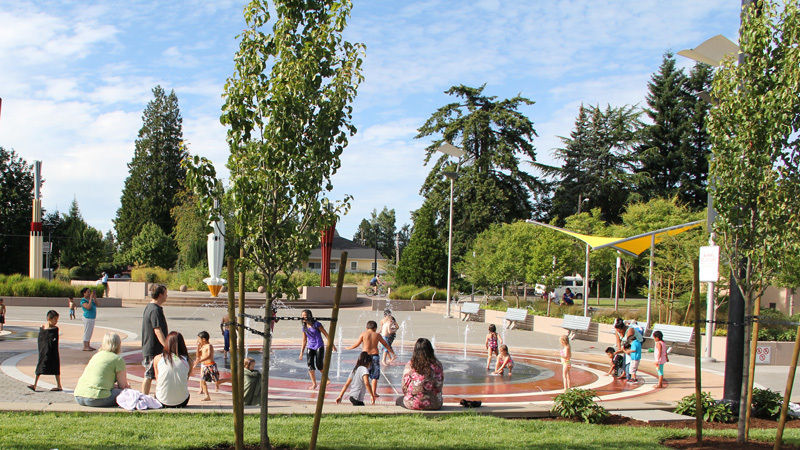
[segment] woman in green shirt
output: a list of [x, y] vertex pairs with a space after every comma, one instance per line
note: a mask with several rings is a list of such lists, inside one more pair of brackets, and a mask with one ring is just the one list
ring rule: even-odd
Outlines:
[[125, 362], [119, 355], [121, 347], [121, 339], [117, 333], [107, 333], [103, 339], [102, 345], [97, 353], [91, 358], [78, 382], [74, 391], [74, 395], [77, 403], [85, 406], [96, 407], [116, 406], [116, 398], [122, 390], [129, 387], [126, 374]]

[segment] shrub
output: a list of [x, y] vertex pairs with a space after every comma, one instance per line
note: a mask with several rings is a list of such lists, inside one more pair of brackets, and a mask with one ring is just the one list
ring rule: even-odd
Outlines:
[[783, 399], [780, 393], [767, 389], [762, 389], [754, 388], [751, 408], [752, 416], [763, 419], [774, 420], [778, 418], [783, 401]]
[[768, 322], [781, 321], [790, 321], [792, 318], [778, 310], [768, 309], [761, 309], [759, 316], [759, 321], [765, 323], [760, 323], [758, 336], [761, 341], [793, 341], [796, 336], [796, 327], [789, 325], [772, 324]]
[[555, 397], [552, 412], [562, 417], [572, 419], [579, 419], [587, 423], [602, 423], [609, 415], [606, 409], [598, 404], [593, 400], [597, 395], [595, 391], [573, 388]]
[[398, 299], [409, 299], [419, 292], [429, 288], [433, 289], [419, 295], [414, 300], [428, 300], [432, 297], [436, 300], [446, 300], [446, 290], [434, 288], [430, 286], [401, 285], [391, 287], [392, 289], [389, 298], [393, 300]]
[[132, 281], [154, 283], [162, 283], [166, 284], [170, 283], [171, 275], [169, 271], [160, 267], [135, 266], [131, 272], [131, 277]]
[[[732, 421], [734, 417], [729, 405], [725, 403], [717, 403], [708, 392], [701, 392], [701, 406], [703, 409], [703, 416], [705, 421], [712, 422], [720, 422], [727, 423]], [[696, 416], [696, 398], [695, 393], [682, 398], [675, 410], [675, 413], [690, 416]]]
[[[303, 286], [320, 286], [321, 280], [321, 274], [311, 271], [295, 271], [290, 277], [290, 281], [294, 284], [299, 288]], [[331, 284], [335, 286], [335, 276], [338, 276], [338, 273], [331, 273]]]
[[[39, 297], [60, 297], [77, 296], [79, 291], [84, 286], [73, 286], [66, 282], [59, 280], [52, 281], [41, 279], [32, 280], [25, 276], [19, 274], [15, 274], [10, 276], [4, 276], [0, 277], [0, 296]], [[103, 285], [97, 286], [88, 286], [94, 290], [98, 296], [102, 296], [104, 289]]]
[[204, 278], [208, 277], [207, 268], [204, 266], [197, 266], [199, 267], [186, 268], [175, 273], [171, 274], [168, 286], [171, 289], [177, 290], [182, 285], [186, 285], [189, 289], [202, 291], [207, 289], [207, 286], [203, 280]]

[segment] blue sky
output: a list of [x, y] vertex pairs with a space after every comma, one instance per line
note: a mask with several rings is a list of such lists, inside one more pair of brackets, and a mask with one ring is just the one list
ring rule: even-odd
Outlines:
[[[486, 82], [485, 94], [506, 98], [519, 93], [537, 102], [523, 110], [533, 121], [539, 136], [534, 142], [538, 161], [553, 164], [552, 151], [571, 130], [579, 104], [643, 104], [647, 80], [657, 68], [665, 51], [692, 47], [719, 33], [737, 41], [739, 1], [478, 1], [464, 2], [437, 0], [404, 2], [357, 0], [345, 34], [349, 40], [365, 43], [364, 80], [355, 103], [354, 121], [359, 131], [342, 156], [342, 167], [334, 179], [334, 199], [353, 194], [352, 208], [337, 226], [341, 234], [351, 237], [361, 219], [374, 209], [395, 208], [399, 225], [409, 222], [410, 212], [422, 203], [418, 192], [428, 170], [423, 164], [425, 141], [414, 139], [417, 129], [433, 111], [451, 100], [442, 92], [456, 84], [478, 86]], [[184, 136], [192, 153], [209, 157], [223, 174], [227, 153], [224, 128], [219, 124], [222, 87], [232, 69], [237, 35], [244, 26], [241, 1], [213, 1], [35, 2], [0, 0], [0, 146], [13, 149], [28, 161], [43, 159], [44, 208], [66, 212], [74, 197], [88, 223], [104, 231], [111, 229], [144, 108], [156, 83], [176, 91], [184, 120]]]

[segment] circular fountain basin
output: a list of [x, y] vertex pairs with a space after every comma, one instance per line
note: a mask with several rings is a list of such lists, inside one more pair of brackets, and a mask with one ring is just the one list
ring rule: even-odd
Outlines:
[[[534, 364], [515, 361], [512, 377], [494, 375], [486, 369], [486, 359], [470, 355], [465, 358], [462, 354], [438, 351], [437, 357], [443, 365], [447, 385], [472, 386], [517, 383], [531, 383], [549, 378], [554, 375], [553, 370]], [[298, 359], [299, 349], [275, 349], [270, 362], [270, 378], [290, 380], [299, 379], [308, 380], [308, 369], [305, 357]], [[329, 376], [332, 382], [344, 383], [354, 368], [360, 351], [356, 350], [345, 350], [341, 353], [333, 352]], [[395, 386], [401, 386], [403, 370], [411, 355], [401, 354], [391, 365], [381, 365], [381, 378], [380, 383], [387, 382]], [[257, 371], [261, 369], [261, 351], [248, 352], [248, 356], [255, 359]], [[217, 353], [215, 358], [219, 367], [229, 369], [229, 362]]]

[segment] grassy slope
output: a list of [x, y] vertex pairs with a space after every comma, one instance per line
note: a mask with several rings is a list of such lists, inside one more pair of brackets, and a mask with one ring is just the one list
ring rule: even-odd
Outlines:
[[[666, 438], [694, 434], [692, 429], [636, 428], [535, 420], [509, 420], [493, 417], [464, 414], [429, 418], [419, 415], [378, 416], [360, 415], [341, 416], [329, 415], [324, 417], [318, 443], [320, 448], [455, 448], [464, 449], [505, 448], [656, 448], [658, 442]], [[232, 441], [232, 419], [230, 415], [205, 414], [142, 414], [136, 413], [100, 414], [19, 413], [0, 413], [0, 448], [199, 448]], [[273, 445], [307, 448], [312, 416], [270, 416], [270, 434]], [[258, 440], [258, 416], [246, 416], [245, 438], [250, 444]], [[775, 430], [753, 430], [751, 438], [767, 441], [774, 440]], [[800, 441], [800, 429], [786, 429], [786, 440], [796, 444]], [[707, 431], [707, 435], [735, 435], [735, 430]]]

